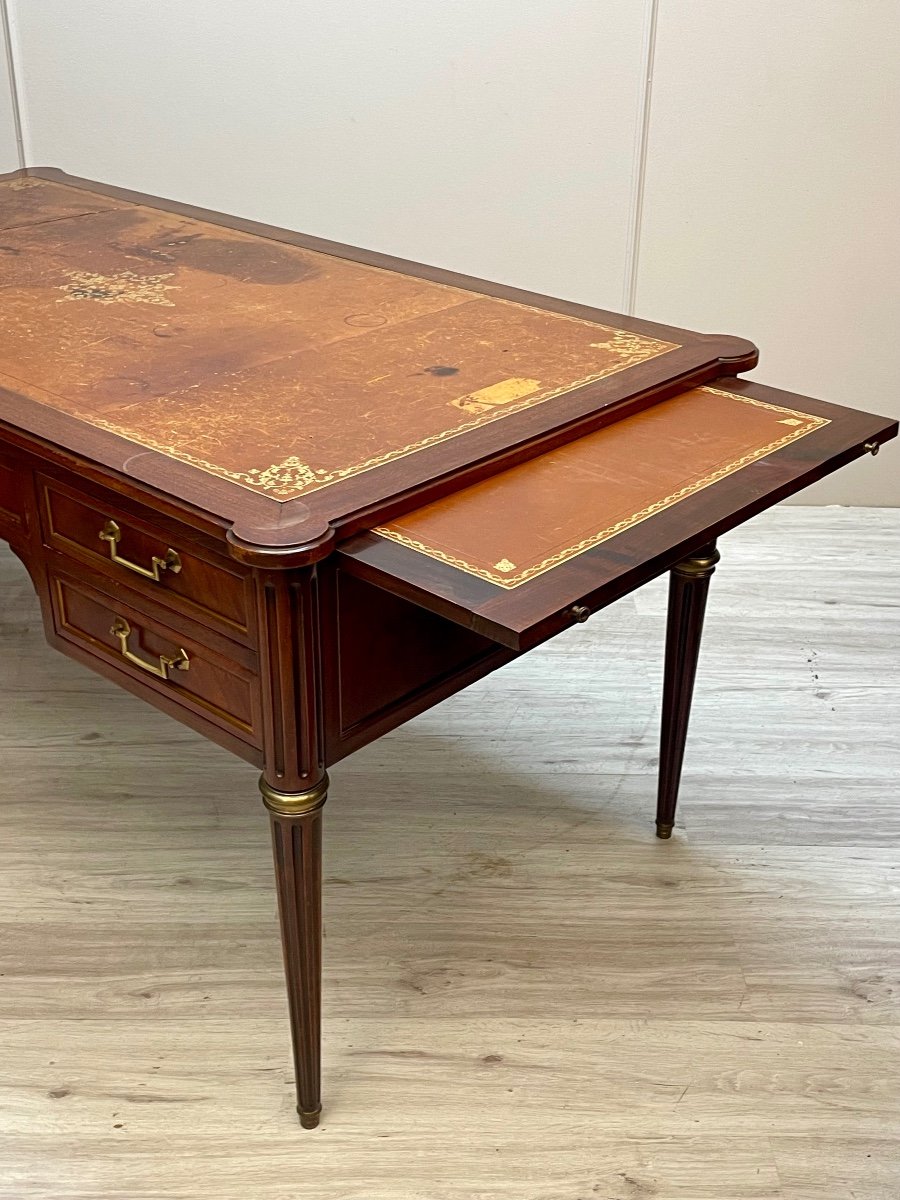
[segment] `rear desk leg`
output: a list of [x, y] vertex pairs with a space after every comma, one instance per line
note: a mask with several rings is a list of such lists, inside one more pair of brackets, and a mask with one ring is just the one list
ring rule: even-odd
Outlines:
[[672, 835], [677, 801], [709, 583], [720, 556], [712, 541], [671, 569], [666, 640], [656, 832], [658, 837], [666, 839]]

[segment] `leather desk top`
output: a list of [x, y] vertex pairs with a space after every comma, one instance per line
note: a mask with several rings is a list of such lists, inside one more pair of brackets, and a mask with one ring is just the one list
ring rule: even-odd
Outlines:
[[374, 532], [506, 589], [515, 588], [829, 423], [827, 418], [713, 387], [703, 387], [682, 394], [377, 528]]
[[579, 421], [610, 417], [651, 404], [662, 387], [715, 378], [723, 361], [752, 366], [755, 353], [747, 343], [692, 334], [519, 293], [278, 231], [255, 232], [227, 219], [201, 220], [182, 206], [136, 199], [115, 189], [31, 173], [0, 180], [0, 289], [4, 313], [0, 342], [0, 417], [242, 526], [237, 536], [276, 546], [315, 541], [356, 511], [380, 517], [393, 499], [486, 462], [504, 466], [512, 451]]
[[0, 189], [0, 224], [5, 242], [3, 278], [4, 331], [0, 351], [0, 373], [10, 388], [25, 388], [33, 398], [101, 428], [282, 501], [289, 500], [621, 371], [676, 349], [677, 344], [286, 245], [124, 202], [76, 203], [87, 194], [61, 184], [26, 178]]

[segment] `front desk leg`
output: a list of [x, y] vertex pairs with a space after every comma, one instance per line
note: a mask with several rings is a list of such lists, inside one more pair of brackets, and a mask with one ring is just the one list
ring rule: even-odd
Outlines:
[[322, 872], [321, 865], [323, 808], [327, 794], [328, 780], [326, 775], [316, 787], [301, 793], [280, 793], [261, 781], [260, 786], [270, 816], [276, 881], [291, 1029], [297, 1096], [297, 1109], [301, 1125], [308, 1130], [317, 1126], [321, 1110], [321, 1067], [320, 1063], [322, 926], [321, 919]]
[[673, 567], [670, 574], [669, 599], [666, 640], [656, 832], [658, 837], [666, 839], [672, 835], [677, 801], [709, 583], [720, 556], [713, 541]]

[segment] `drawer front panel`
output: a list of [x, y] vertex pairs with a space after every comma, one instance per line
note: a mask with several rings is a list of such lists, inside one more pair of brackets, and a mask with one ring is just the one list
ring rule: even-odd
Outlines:
[[259, 682], [254, 672], [200, 642], [177, 626], [177, 618], [171, 626], [143, 613], [118, 598], [112, 599], [79, 580], [60, 575], [51, 575], [51, 599], [56, 633], [146, 686], [147, 697], [152, 703], [155, 692], [215, 723], [254, 745], [260, 745]]
[[51, 547], [94, 566], [137, 591], [215, 623], [231, 635], [250, 640], [251, 591], [248, 575], [224, 559], [218, 560], [177, 534], [143, 521], [93, 497], [82, 494], [57, 481], [41, 480], [42, 512], [45, 539]]

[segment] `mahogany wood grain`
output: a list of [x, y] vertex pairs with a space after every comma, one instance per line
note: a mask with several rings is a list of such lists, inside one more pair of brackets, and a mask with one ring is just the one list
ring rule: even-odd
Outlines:
[[[257, 572], [265, 741], [264, 768], [260, 786], [270, 815], [279, 916], [285, 967], [299, 1119], [304, 1129], [317, 1126], [321, 1107], [321, 964], [322, 810], [327, 792], [320, 591], [317, 567], [298, 572]], [[285, 811], [296, 801], [301, 802], [302, 812]]]
[[14, 457], [0, 453], [0, 537], [10, 541], [24, 536], [26, 519], [29, 508], [28, 498], [27, 475], [24, 479]]
[[515, 653], [482, 636], [334, 566], [330, 562], [319, 568], [322, 581], [323, 656], [325, 711], [326, 762], [329, 766], [515, 658]]
[[230, 725], [212, 720], [208, 714], [184, 703], [181, 698], [171, 693], [149, 687], [143, 676], [121, 667], [112, 657], [97, 653], [96, 649], [81, 640], [62, 636], [54, 629], [49, 588], [41, 572], [34, 569], [34, 561], [14, 543], [9, 544], [28, 570], [44, 610], [44, 627], [46, 640], [52, 647], [184, 725], [210, 741], [260, 769], [264, 761], [262, 749], [242, 736]]
[[265, 739], [265, 780], [270, 787], [282, 793], [303, 793], [319, 784], [325, 773], [322, 648], [320, 629], [319, 583], [315, 567], [294, 573], [257, 573], [258, 611]]
[[323, 799], [314, 809], [299, 816], [290, 816], [270, 811], [276, 886], [286, 978], [299, 1121], [305, 1129], [318, 1126], [321, 1106], [322, 863], [322, 843]]

